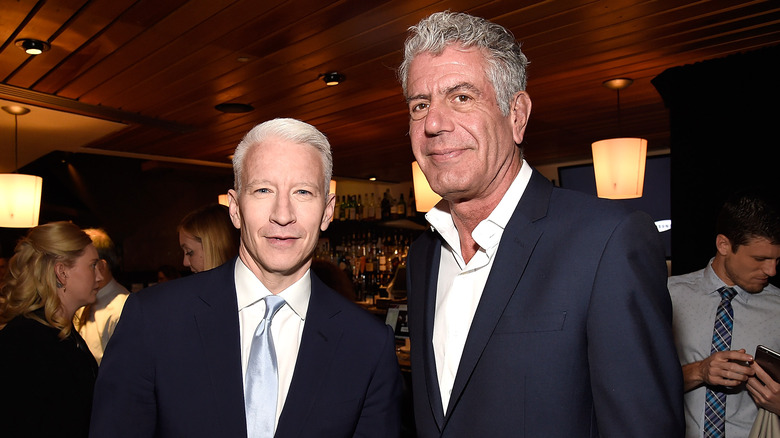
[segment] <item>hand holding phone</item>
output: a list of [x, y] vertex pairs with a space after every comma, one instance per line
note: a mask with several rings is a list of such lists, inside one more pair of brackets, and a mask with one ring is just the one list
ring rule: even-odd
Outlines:
[[780, 353], [777, 352], [763, 345], [758, 345], [754, 358], [756, 363], [776, 382], [780, 382]]

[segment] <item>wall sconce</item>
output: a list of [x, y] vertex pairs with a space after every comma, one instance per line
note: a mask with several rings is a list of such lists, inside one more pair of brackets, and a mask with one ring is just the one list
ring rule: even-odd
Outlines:
[[428, 182], [420, 168], [418, 162], [414, 161], [412, 164], [414, 195], [416, 204], [416, 211], [425, 213], [431, 210], [442, 198], [432, 190]]
[[[595, 177], [598, 197], [613, 199], [624, 199], [637, 198], [642, 197], [647, 149], [647, 140], [640, 138], [612, 138], [592, 143], [592, 151]], [[632, 84], [633, 80], [626, 78], [620, 78], [606, 81], [602, 84], [606, 87], [617, 91], [617, 106], [619, 131], [621, 127], [620, 112], [620, 90]]]
[[331, 179], [329, 185], [329, 193], [334, 194], [336, 193], [336, 189], [337, 183], [335, 180]]
[[334, 86], [338, 85], [345, 80], [345, 76], [337, 72], [331, 72], [324, 74], [320, 75], [323, 79], [327, 86]]
[[38, 55], [50, 49], [50, 44], [44, 41], [33, 39], [20, 39], [15, 41], [15, 44], [23, 50], [30, 55]]
[[5, 112], [14, 115], [15, 123], [14, 154], [14, 173], [8, 173], [0, 174], [0, 227], [15, 228], [28, 228], [37, 226], [39, 221], [42, 186], [42, 178], [38, 176], [15, 173], [18, 169], [18, 116], [29, 113], [30, 109], [17, 105], [1, 107]]

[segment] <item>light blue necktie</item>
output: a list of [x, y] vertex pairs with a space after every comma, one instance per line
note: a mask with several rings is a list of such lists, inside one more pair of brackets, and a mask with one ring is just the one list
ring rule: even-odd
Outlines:
[[[711, 349], [711, 354], [720, 351], [730, 350], [731, 346], [733, 323], [733, 309], [730, 301], [735, 297], [737, 292], [733, 288], [723, 287], [718, 291], [722, 299], [717, 309], [713, 333]], [[726, 394], [714, 388], [707, 387], [705, 398], [705, 414], [704, 431], [703, 436], [706, 438], [725, 438], [725, 424]]]
[[277, 361], [271, 330], [272, 319], [275, 314], [285, 303], [284, 299], [276, 295], [270, 295], [264, 298], [266, 305], [265, 315], [256, 330], [252, 342], [246, 376], [245, 406], [247, 423], [247, 438], [273, 438], [276, 413], [278, 386]]

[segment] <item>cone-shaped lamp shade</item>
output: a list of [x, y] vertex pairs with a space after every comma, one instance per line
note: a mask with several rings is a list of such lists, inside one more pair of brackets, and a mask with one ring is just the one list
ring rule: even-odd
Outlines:
[[30, 228], [38, 225], [40, 209], [42, 185], [42, 178], [38, 176], [11, 173], [7, 174], [0, 174], [0, 227], [15, 228]]
[[426, 178], [420, 168], [418, 163], [415, 160], [412, 164], [414, 194], [417, 212], [429, 212], [442, 198], [432, 190]]
[[592, 143], [592, 150], [597, 192], [599, 198], [622, 199], [638, 198], [642, 196], [645, 170], [647, 147], [647, 140], [639, 138], [613, 138]]

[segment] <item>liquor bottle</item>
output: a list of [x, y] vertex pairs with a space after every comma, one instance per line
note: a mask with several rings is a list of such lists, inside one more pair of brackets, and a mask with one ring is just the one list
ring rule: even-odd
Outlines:
[[342, 195], [342, 198], [340, 206], [339, 219], [341, 221], [345, 221], [347, 218], [347, 208], [346, 195]]
[[390, 219], [391, 215], [390, 194], [388, 188], [384, 194], [381, 203], [381, 216], [382, 220], [386, 220]]
[[364, 216], [363, 217], [364, 208], [361, 196], [360, 194], [357, 195], [356, 212], [356, 220], [361, 221], [359, 220], [363, 220]]
[[349, 195], [348, 200], [347, 209], [348, 207], [348, 220], [353, 221], [355, 220], [356, 214], [356, 202], [354, 196], [355, 195]]
[[409, 218], [415, 218], [417, 215], [416, 205], [414, 197], [414, 192], [412, 188], [410, 188], [409, 193], [409, 197], [407, 202], [406, 215]]
[[400, 198], [397, 205], [397, 214], [399, 218], [403, 218], [406, 217], [406, 203], [404, 199], [403, 193], [400, 193]]
[[375, 196], [373, 192], [370, 195], [370, 199], [367, 194], [367, 201], [368, 203], [366, 211], [365, 220], [372, 221], [376, 219], [376, 213]]
[[389, 192], [389, 188], [388, 190], [388, 195], [390, 206], [390, 219], [397, 219], [398, 217], [397, 203], [393, 197]]
[[375, 207], [374, 205], [375, 213], [374, 220], [379, 221], [382, 219], [383, 215], [381, 203], [380, 199], [377, 197], [375, 200]]

